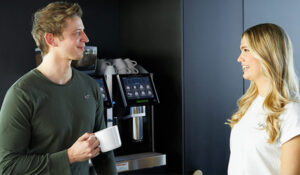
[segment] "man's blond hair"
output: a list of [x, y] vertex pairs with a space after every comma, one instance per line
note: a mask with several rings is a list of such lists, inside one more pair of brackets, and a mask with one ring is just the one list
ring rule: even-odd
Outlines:
[[70, 18], [75, 16], [82, 17], [82, 10], [80, 6], [76, 3], [60, 2], [54, 2], [49, 4], [45, 7], [41, 9], [40, 9], [36, 12], [35, 13], [33, 17], [33, 25], [31, 33], [36, 43], [37, 47], [41, 50], [43, 56], [49, 52], [49, 48], [46, 42], [44, 37], [45, 33], [51, 33], [55, 36], [61, 37], [63, 29], [66, 27], [66, 19]]

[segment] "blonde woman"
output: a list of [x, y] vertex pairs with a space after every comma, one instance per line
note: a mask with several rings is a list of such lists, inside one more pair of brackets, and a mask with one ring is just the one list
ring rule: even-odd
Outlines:
[[292, 46], [288, 36], [281, 27], [274, 24], [259, 24], [248, 29], [243, 33], [240, 47], [241, 53], [237, 61], [242, 65], [243, 73], [243, 78], [251, 81], [250, 86], [245, 94], [239, 99], [237, 112], [232, 115], [229, 124], [232, 128], [230, 139], [230, 148], [231, 152], [228, 169], [228, 175], [300, 175], [300, 115], [299, 92], [298, 82], [293, 63], [293, 55]]

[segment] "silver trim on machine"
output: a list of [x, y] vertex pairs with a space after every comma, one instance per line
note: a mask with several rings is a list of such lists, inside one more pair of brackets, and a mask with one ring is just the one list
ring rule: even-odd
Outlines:
[[166, 155], [164, 154], [152, 152], [147, 152], [145, 153], [133, 154], [129, 155], [119, 156], [116, 157], [116, 164], [118, 173], [128, 171], [137, 170], [146, 168], [150, 168], [155, 167], [162, 166], [166, 165]]

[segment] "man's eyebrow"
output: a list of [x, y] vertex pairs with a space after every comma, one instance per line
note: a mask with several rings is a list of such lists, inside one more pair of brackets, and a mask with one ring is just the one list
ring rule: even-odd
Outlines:
[[84, 30], [84, 28], [78, 28], [73, 30], [74, 32], [77, 31], [75, 32], [79, 31]]

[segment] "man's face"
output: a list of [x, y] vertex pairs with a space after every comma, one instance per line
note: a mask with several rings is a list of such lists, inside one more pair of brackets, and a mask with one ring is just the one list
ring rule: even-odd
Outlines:
[[62, 36], [56, 38], [57, 40], [57, 49], [59, 53], [60, 56], [66, 59], [71, 60], [78, 60], [82, 58], [84, 54], [85, 43], [89, 41], [87, 36], [84, 32], [84, 26], [82, 21], [80, 17], [76, 16], [73, 17], [66, 20], [66, 27], [63, 29]]

